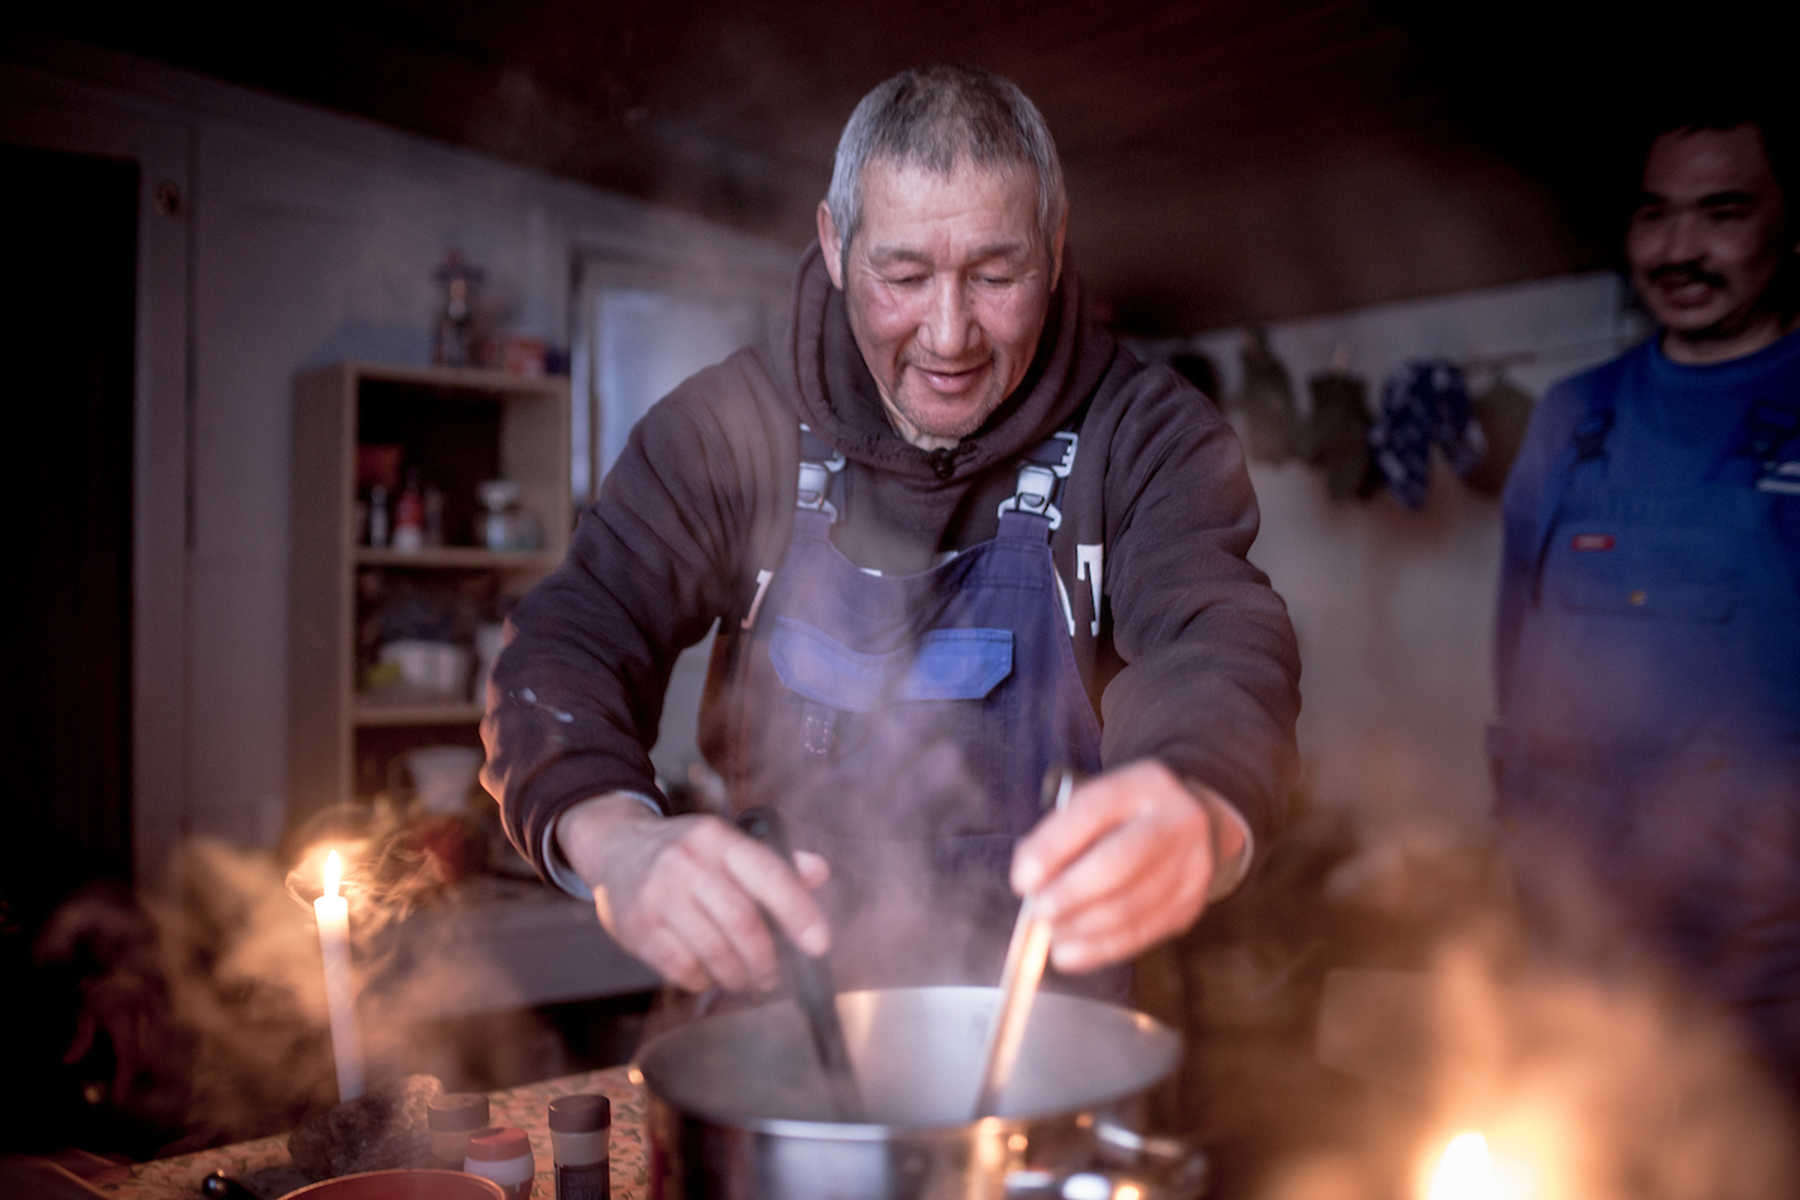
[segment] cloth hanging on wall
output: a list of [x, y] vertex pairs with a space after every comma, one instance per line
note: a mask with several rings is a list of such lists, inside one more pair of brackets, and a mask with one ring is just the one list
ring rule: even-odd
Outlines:
[[1369, 448], [1393, 495], [1404, 507], [1416, 510], [1424, 506], [1429, 485], [1431, 448], [1436, 445], [1459, 476], [1467, 475], [1486, 454], [1486, 442], [1480, 427], [1471, 417], [1470, 400], [1463, 371], [1455, 363], [1442, 359], [1411, 360], [1395, 370], [1384, 382], [1379, 416], [1369, 434]]
[[1479, 463], [1464, 475], [1465, 483], [1484, 495], [1499, 495], [1524, 438], [1534, 404], [1534, 397], [1500, 373], [1487, 387], [1471, 399], [1471, 414], [1486, 439], [1487, 449]]
[[1295, 448], [1295, 400], [1289, 371], [1270, 349], [1264, 329], [1253, 326], [1247, 330], [1241, 353], [1243, 380], [1231, 406], [1243, 415], [1248, 453], [1252, 459], [1265, 462], [1281, 462], [1292, 456]]
[[1311, 417], [1301, 430], [1298, 451], [1309, 464], [1324, 468], [1329, 496], [1335, 500], [1368, 497], [1380, 486], [1381, 477], [1371, 462], [1367, 438], [1373, 422], [1368, 409], [1366, 380], [1346, 372], [1333, 370], [1314, 375], [1309, 381]]

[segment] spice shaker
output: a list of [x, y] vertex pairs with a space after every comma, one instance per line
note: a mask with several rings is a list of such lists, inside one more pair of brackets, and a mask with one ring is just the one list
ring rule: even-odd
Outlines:
[[463, 1170], [470, 1135], [489, 1124], [489, 1103], [486, 1096], [478, 1093], [447, 1093], [432, 1099], [428, 1106], [427, 1119], [433, 1163], [442, 1169]]
[[610, 1102], [605, 1095], [588, 1093], [561, 1097], [551, 1101], [548, 1107], [548, 1123], [551, 1134], [554, 1163], [555, 1200], [610, 1200], [609, 1150]]
[[500, 1185], [509, 1200], [529, 1200], [535, 1177], [535, 1163], [527, 1134], [517, 1127], [489, 1126], [470, 1135], [463, 1168], [466, 1172], [482, 1176]]

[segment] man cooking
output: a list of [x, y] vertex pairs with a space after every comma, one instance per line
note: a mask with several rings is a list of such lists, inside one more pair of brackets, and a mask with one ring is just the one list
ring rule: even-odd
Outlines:
[[1505, 540], [1497, 638], [1499, 799], [1520, 898], [1540, 942], [1593, 962], [1666, 966], [1741, 1017], [1756, 1046], [1786, 1081], [1800, 1081], [1800, 334], [1795, 333], [1800, 244], [1792, 166], [1775, 128], [1752, 111], [1719, 107], [1660, 123], [1641, 161], [1641, 185], [1625, 241], [1632, 282], [1660, 331], [1625, 355], [1555, 387], [1539, 406], [1504, 494]]
[[[775, 982], [777, 958], [758, 906], [808, 953], [831, 953], [838, 984], [996, 982], [1019, 893], [1032, 895], [1054, 924], [1052, 966], [1077, 975], [1116, 965], [1185, 928], [1238, 881], [1281, 806], [1298, 705], [1296, 646], [1283, 603], [1246, 558], [1259, 518], [1236, 439], [1212, 405], [1172, 372], [1140, 364], [1091, 318], [1065, 259], [1066, 201], [1057, 151], [1039, 112], [1013, 84], [975, 69], [935, 67], [898, 74], [865, 96], [845, 126], [784, 335], [772, 346], [747, 348], [681, 384], [638, 424], [560, 568], [518, 604], [488, 697], [485, 776], [513, 841], [562, 887], [593, 896], [600, 921], [622, 945], [682, 988], [759, 989]], [[793, 867], [716, 816], [668, 813], [649, 759], [673, 659], [718, 626], [701, 717], [701, 746], [740, 806], [767, 805], [782, 814], [797, 852]], [[1079, 778], [1065, 806], [1046, 813], [1039, 782], [1058, 765]]]

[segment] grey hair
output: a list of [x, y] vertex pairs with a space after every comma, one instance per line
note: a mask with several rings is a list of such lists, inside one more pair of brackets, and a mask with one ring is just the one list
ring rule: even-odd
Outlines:
[[1033, 102], [1012, 81], [978, 68], [954, 65], [936, 65], [906, 70], [876, 86], [857, 104], [839, 139], [826, 204], [840, 239], [840, 268], [847, 270], [849, 251], [862, 219], [862, 174], [869, 163], [882, 158], [921, 167], [946, 176], [963, 160], [983, 168], [1021, 166], [1034, 170], [1037, 184], [1036, 213], [1046, 252], [1054, 256], [1055, 236], [1067, 211], [1067, 198], [1059, 156], [1045, 120]]

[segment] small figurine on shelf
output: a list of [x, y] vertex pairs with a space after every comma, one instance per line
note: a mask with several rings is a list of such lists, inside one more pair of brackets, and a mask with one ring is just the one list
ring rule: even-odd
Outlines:
[[458, 252], [451, 251], [443, 264], [434, 273], [434, 279], [445, 286], [445, 301], [435, 326], [433, 345], [433, 363], [442, 366], [468, 366], [476, 364], [476, 343], [474, 292], [482, 281], [483, 272], [464, 261]]

